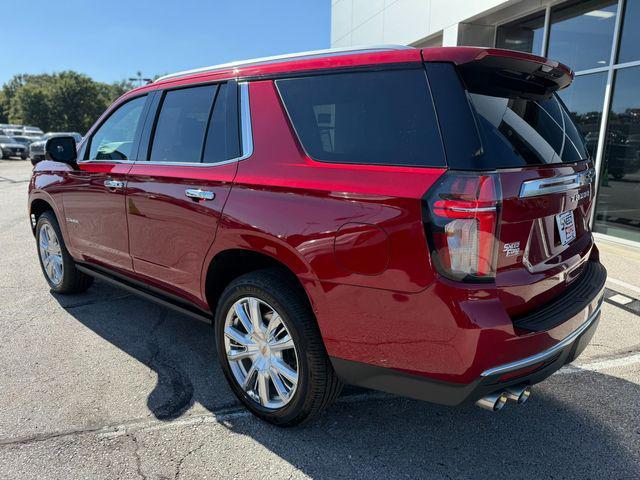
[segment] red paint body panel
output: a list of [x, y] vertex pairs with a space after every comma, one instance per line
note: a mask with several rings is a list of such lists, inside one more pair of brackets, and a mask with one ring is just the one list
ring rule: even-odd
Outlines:
[[[568, 68], [539, 57], [491, 49], [441, 48], [373, 52], [296, 60], [195, 74], [151, 84], [123, 95], [97, 122], [128, 98], [158, 89], [236, 78], [249, 78], [253, 155], [239, 162], [215, 166], [82, 163], [79, 172], [51, 161], [37, 164], [30, 186], [30, 201], [45, 199], [54, 209], [73, 258], [113, 268], [208, 310], [205, 280], [209, 267], [220, 252], [239, 249], [261, 253], [278, 261], [296, 275], [308, 295], [329, 355], [455, 383], [471, 383], [485, 369], [532, 355], [556, 344], [585, 320], [583, 313], [548, 331], [520, 335], [514, 328], [511, 318], [545, 303], [558, 295], [572, 281], [571, 272], [589, 258], [598, 259], [588, 226], [593, 200], [591, 186], [587, 197], [578, 200], [565, 193], [521, 199], [518, 194], [523, 181], [575, 173], [586, 168], [585, 164], [515, 169], [499, 173], [503, 193], [498, 248], [516, 240], [527, 246], [517, 257], [499, 257], [495, 283], [473, 284], [450, 281], [439, 275], [431, 262], [423, 220], [423, 197], [447, 169], [372, 165], [334, 164], [315, 161], [305, 154], [291, 126], [273, 81], [262, 78], [292, 72], [424, 61], [448, 61], [461, 64], [501, 55], [550, 65], [570, 73]], [[549, 244], [555, 214], [575, 208], [578, 240], [566, 247]], [[215, 192], [213, 201], [195, 202], [183, 195], [186, 188], [200, 188]], [[126, 180], [123, 192], [111, 192], [102, 185], [106, 178]]]
[[71, 170], [66, 173], [63, 188], [63, 200], [66, 224], [70, 243], [81, 255], [81, 259], [126, 271], [132, 271], [132, 262], [129, 254], [127, 221], [125, 213], [125, 197], [123, 191], [112, 191], [103, 185], [106, 180], [126, 181], [126, 176], [132, 165], [111, 163], [84, 163], [79, 165], [79, 170]]
[[[571, 274], [590, 257], [593, 241], [589, 226], [594, 197], [593, 185], [584, 186], [577, 192], [587, 194], [584, 198], [577, 199], [574, 191], [527, 198], [518, 198], [523, 181], [562, 176], [585, 171], [590, 166], [584, 163], [578, 165], [532, 167], [500, 173], [503, 198], [498, 251], [502, 252], [504, 244], [518, 241], [522, 247], [520, 254], [514, 257], [498, 256], [496, 283], [499, 297], [509, 315], [516, 316], [545, 303], [560, 293], [573, 279]], [[574, 211], [577, 239], [566, 247], [559, 244], [555, 215], [570, 210]]]
[[[237, 176], [224, 213], [225, 219], [221, 229], [227, 230], [229, 221], [236, 229], [239, 222], [252, 230], [284, 242], [300, 256], [313, 276], [319, 280], [377, 288], [388, 288], [392, 284], [398, 291], [415, 292], [426, 288], [433, 280], [421, 216], [421, 197], [445, 170], [411, 167], [344, 165], [316, 162], [306, 156], [296, 142], [272, 81], [261, 81], [251, 83], [251, 104], [255, 152], [252, 157], [239, 163]], [[386, 269], [378, 275], [359, 274], [348, 270], [336, 260], [334, 252], [335, 233], [344, 225], [353, 222], [377, 225], [388, 235], [389, 261]], [[366, 250], [353, 252], [354, 256], [365, 255], [354, 263], [367, 263]], [[281, 139], [274, 144], [273, 138]]]
[[551, 68], [557, 68], [573, 78], [573, 72], [570, 68], [563, 64], [546, 58], [531, 54], [513, 50], [506, 50], [493, 48], [477, 47], [440, 47], [438, 48], [428, 48], [422, 49], [422, 56], [424, 61], [438, 61], [451, 62], [457, 65], [462, 65], [481, 61], [489, 57], [506, 58], [508, 59], [521, 60], [547, 66]]
[[[142, 162], [134, 165], [128, 175], [126, 208], [129, 227], [129, 237], [130, 253], [136, 274], [157, 286], [169, 290], [174, 294], [186, 295], [190, 301], [206, 309], [206, 304], [202, 304], [200, 277], [203, 261], [214, 240], [219, 221], [237, 169], [237, 163], [204, 166], [146, 165]], [[185, 196], [185, 189], [201, 189], [214, 192], [214, 200], [196, 201]]]

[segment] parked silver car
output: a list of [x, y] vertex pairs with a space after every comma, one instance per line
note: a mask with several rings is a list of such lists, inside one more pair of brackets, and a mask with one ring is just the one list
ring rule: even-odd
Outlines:
[[26, 159], [28, 155], [28, 150], [26, 146], [20, 143], [16, 140], [10, 136], [2, 135], [0, 138], [0, 159], [6, 159], [12, 157], [19, 157], [22, 159]]
[[43, 137], [44, 133], [39, 127], [29, 126], [28, 126], [24, 125], [22, 131], [22, 135], [27, 137], [34, 138], [38, 138]]

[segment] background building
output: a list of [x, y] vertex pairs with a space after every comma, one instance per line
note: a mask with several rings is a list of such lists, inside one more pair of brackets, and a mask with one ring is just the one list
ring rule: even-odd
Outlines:
[[594, 223], [594, 232], [611, 236], [622, 241], [640, 242], [640, 0], [592, 0], [570, 1], [546, 0], [332, 0], [332, 24], [331, 41], [333, 47], [384, 43], [405, 44], [420, 47], [467, 45], [500, 47], [543, 55], [567, 64], [576, 72], [575, 82], [560, 94], [582, 128], [598, 171], [598, 193]]

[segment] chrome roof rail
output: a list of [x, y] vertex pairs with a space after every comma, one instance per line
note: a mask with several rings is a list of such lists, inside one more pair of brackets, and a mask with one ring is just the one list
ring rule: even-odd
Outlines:
[[336, 48], [303, 52], [236, 61], [205, 67], [182, 71], [162, 76], [155, 80], [154, 83], [170, 79], [177, 78], [193, 74], [213, 72], [219, 70], [259, 65], [285, 62], [291, 60], [296, 60], [309, 58], [335, 56], [350, 53], [362, 53], [380, 51], [385, 51], [414, 49], [414, 47], [399, 45], [375, 45], [371, 46], [365, 46]]

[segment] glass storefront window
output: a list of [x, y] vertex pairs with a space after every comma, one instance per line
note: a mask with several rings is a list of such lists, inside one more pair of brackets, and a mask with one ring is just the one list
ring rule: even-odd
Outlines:
[[617, 12], [617, 0], [591, 0], [554, 8], [551, 13], [551, 21], [548, 53], [548, 57], [566, 64], [575, 71], [607, 66], [610, 62], [611, 49]]
[[496, 37], [496, 47], [514, 50], [541, 55], [542, 53], [542, 45], [544, 29], [544, 12], [530, 16], [498, 27]]
[[594, 230], [600, 232], [640, 242], [640, 96], [638, 96], [638, 85], [640, 85], [640, 67], [620, 69], [616, 73], [612, 101], [609, 117], [596, 211]]
[[618, 63], [623, 63], [640, 60], [640, 28], [637, 27], [640, 25], [640, 2], [636, 0], [628, 0], [626, 3], [621, 36], [618, 59]]
[[572, 116], [584, 135], [589, 153], [592, 159], [595, 159], [596, 152], [599, 135], [600, 122], [602, 117], [603, 102], [607, 78], [607, 71], [593, 74], [577, 76], [569, 87], [559, 92], [560, 97], [567, 107]]

